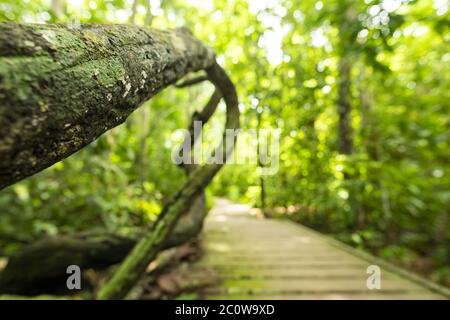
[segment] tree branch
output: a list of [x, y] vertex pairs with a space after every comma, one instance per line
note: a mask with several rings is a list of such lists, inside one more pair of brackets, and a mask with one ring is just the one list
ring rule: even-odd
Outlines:
[[[163, 209], [150, 233], [141, 239], [109, 281], [102, 287], [97, 296], [98, 299], [123, 299], [129, 291], [139, 279], [149, 262], [155, 259], [165, 238], [169, 235], [173, 227], [174, 227], [184, 208], [189, 207], [192, 200], [200, 190], [204, 188], [221, 168], [231, 154], [234, 148], [235, 136], [232, 143], [228, 142], [224, 131], [223, 139], [221, 144], [218, 149], [224, 150], [223, 157], [224, 162], [200, 166], [191, 174], [189, 179], [179, 190], [172, 199]], [[239, 112], [237, 94], [234, 86], [222, 68], [216, 63], [206, 69], [209, 79], [223, 95], [226, 105], [227, 114], [226, 119], [226, 129], [235, 129], [239, 128]]]
[[178, 84], [173, 85], [178, 88], [183, 88], [195, 85], [205, 81], [209, 79], [208, 78], [207, 76], [201, 76], [196, 78], [185, 80], [185, 81]]
[[80, 29], [71, 29], [63, 25], [20, 24], [9, 22], [0, 22], [0, 189], [40, 171], [65, 158], [87, 145], [108, 130], [122, 123], [137, 107], [163, 89], [181, 79], [190, 72], [202, 70], [212, 65], [215, 60], [213, 52], [196, 39], [184, 28], [168, 31], [145, 29], [130, 25], [114, 25], [82, 24]]

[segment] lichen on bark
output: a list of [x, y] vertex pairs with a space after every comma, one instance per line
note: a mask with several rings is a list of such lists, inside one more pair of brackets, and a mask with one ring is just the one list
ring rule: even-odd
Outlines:
[[128, 25], [112, 25], [82, 24], [79, 29], [71, 29], [64, 25], [43, 25], [0, 22], [0, 189], [42, 170], [72, 154], [91, 142], [104, 132], [122, 123], [137, 107], [164, 88], [180, 79], [188, 73], [206, 68], [214, 62], [214, 53], [184, 29], [169, 31], [146, 29]]

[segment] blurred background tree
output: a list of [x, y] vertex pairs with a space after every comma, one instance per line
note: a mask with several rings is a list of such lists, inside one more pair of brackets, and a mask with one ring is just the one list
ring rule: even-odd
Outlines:
[[[209, 195], [221, 196], [263, 207], [268, 214], [277, 217], [287, 217], [333, 235], [341, 240], [424, 274], [441, 283], [450, 285], [450, 193], [449, 160], [449, 25], [448, 0], [367, 0], [363, 1], [269, 0], [163, 0], [68, 1], [58, 0], [0, 0], [0, 20], [44, 23], [63, 22], [132, 23], [164, 29], [187, 25], [199, 39], [214, 48], [220, 62], [229, 72], [238, 89], [244, 129], [281, 128], [280, 169], [275, 175], [261, 176], [256, 168], [262, 164], [227, 165], [208, 190]], [[24, 243], [46, 235], [70, 233], [81, 230], [102, 229], [122, 233], [155, 219], [162, 205], [185, 178], [171, 161], [171, 152], [181, 138], [175, 131], [186, 126], [193, 110], [180, 109], [179, 105], [201, 106], [200, 101], [206, 101], [213, 89], [205, 83], [185, 90], [169, 89], [160, 94], [135, 112], [126, 124], [110, 131], [85, 149], [45, 171], [0, 192], [0, 247], [4, 254], [11, 254]], [[209, 126], [220, 126], [220, 119], [215, 119]]]

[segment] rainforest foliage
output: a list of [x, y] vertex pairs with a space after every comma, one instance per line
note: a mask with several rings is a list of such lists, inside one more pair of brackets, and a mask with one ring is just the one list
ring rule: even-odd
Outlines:
[[[54, 1], [46, 0], [26, 1], [0, 0], [0, 20], [23, 22], [63, 22], [76, 26], [78, 22], [128, 23], [165, 29], [187, 26], [197, 38], [213, 48], [238, 90], [243, 129], [281, 128], [278, 172], [272, 175], [260, 175], [259, 164], [227, 165], [207, 189], [208, 196], [222, 196], [261, 207], [269, 216], [290, 218], [332, 235], [343, 241], [429, 276], [435, 280], [448, 285], [450, 280], [450, 224], [449, 127], [450, 59], [449, 2], [445, 0], [367, 0], [363, 1], [335, 0], [202, 0], [188, 1], [176, 0]], [[195, 109], [206, 103], [214, 88], [207, 82], [185, 89], [169, 88], [146, 103], [131, 116], [125, 124], [110, 131], [73, 156], [32, 177], [0, 191], [0, 255], [13, 253], [23, 244], [46, 235], [64, 234], [96, 229], [126, 234], [138, 227], [155, 220], [163, 205], [186, 178], [171, 160], [172, 151], [183, 140], [177, 129], [186, 128]], [[222, 116], [211, 119], [206, 128], [223, 127], [225, 108], [222, 103], [219, 107]]]

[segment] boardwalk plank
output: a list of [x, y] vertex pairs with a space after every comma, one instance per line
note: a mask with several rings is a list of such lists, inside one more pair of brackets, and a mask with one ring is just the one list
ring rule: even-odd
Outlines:
[[391, 268], [385, 268], [385, 262], [381, 267], [381, 290], [368, 290], [366, 283], [368, 275], [366, 271], [368, 266], [381, 261], [366, 255], [362, 257], [327, 237], [295, 223], [288, 221], [262, 219], [250, 214], [250, 207], [243, 205], [238, 205], [220, 200], [206, 220], [203, 235], [204, 256], [191, 266], [192, 281], [205, 275], [205, 270], [212, 270], [222, 281], [201, 290], [201, 296], [206, 299], [446, 299], [445, 292], [436, 292], [435, 287], [423, 285], [424, 281], [415, 281], [415, 277], [409, 278], [402, 273], [393, 272]]

